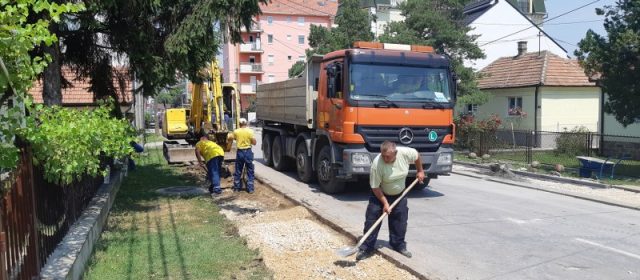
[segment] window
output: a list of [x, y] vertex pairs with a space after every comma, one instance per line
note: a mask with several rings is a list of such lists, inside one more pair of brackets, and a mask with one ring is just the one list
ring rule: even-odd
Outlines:
[[275, 75], [271, 74], [269, 75], [268, 76], [268, 83], [272, 83], [275, 82]]
[[478, 110], [478, 104], [467, 104], [467, 113], [472, 115], [476, 115], [476, 114]]
[[267, 16], [267, 21], [270, 26], [273, 22], [273, 17], [271, 16]]
[[307, 57], [303, 56], [298, 56], [298, 61], [305, 62], [305, 58]]
[[287, 56], [288, 61], [291, 61], [292, 57], [293, 56], [288, 55], [290, 56]]
[[305, 36], [303, 35], [299, 35], [298, 38], [298, 44], [304, 45], [305, 43]]
[[328, 77], [332, 77], [329, 75], [329, 71], [333, 70], [335, 74], [334, 78], [327, 78], [327, 96], [330, 98], [342, 98], [342, 76], [343, 78], [342, 63], [340, 62], [333, 62], [327, 67], [327, 71]]
[[299, 26], [303, 26], [305, 21], [304, 22], [304, 17], [298, 17], [298, 24]]
[[509, 97], [508, 100], [509, 100], [508, 115], [520, 115], [520, 112], [522, 112], [522, 108], [523, 104], [522, 97]]
[[292, 36], [291, 35], [287, 35], [287, 40], [290, 41], [291, 41]]
[[271, 34], [266, 35], [268, 36], [268, 43], [271, 44], [273, 43], [273, 35]]
[[273, 65], [274, 61], [274, 55], [268, 55], [268, 60], [267, 60], [269, 64], [269, 65]]
[[286, 21], [287, 19], [287, 23], [291, 23], [292, 21], [292, 17], [291, 16], [287, 16]]

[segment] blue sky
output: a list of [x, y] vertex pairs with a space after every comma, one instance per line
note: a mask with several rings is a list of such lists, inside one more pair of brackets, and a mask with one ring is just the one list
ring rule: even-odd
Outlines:
[[[573, 53], [578, 43], [585, 35], [587, 30], [591, 29], [600, 34], [605, 35], [603, 24], [604, 17], [595, 14], [595, 9], [607, 5], [613, 6], [616, 0], [600, 0], [600, 1], [578, 10], [545, 23], [543, 27], [545, 31], [567, 50], [570, 56], [574, 57]], [[547, 20], [564, 13], [594, 1], [595, 0], [545, 0], [548, 16]], [[592, 22], [583, 22], [585, 21], [594, 21]]]

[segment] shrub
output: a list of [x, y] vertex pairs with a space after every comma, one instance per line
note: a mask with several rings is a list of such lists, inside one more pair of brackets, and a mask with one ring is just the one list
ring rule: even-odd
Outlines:
[[459, 147], [466, 148], [480, 156], [488, 153], [489, 143], [502, 123], [502, 120], [497, 115], [493, 114], [490, 117], [482, 120], [478, 120], [472, 115], [463, 115], [455, 120], [456, 128], [456, 142]]
[[586, 143], [588, 134], [590, 132], [587, 128], [583, 126], [575, 127], [570, 131], [566, 130], [559, 135], [556, 139], [556, 148], [554, 151], [555, 154], [564, 154], [574, 156], [579, 155], [585, 153], [588, 148]]
[[101, 163], [105, 158], [121, 158], [130, 154], [132, 150], [129, 143], [134, 140], [135, 131], [126, 120], [114, 118], [110, 114], [113, 103], [90, 110], [72, 109], [55, 106], [47, 107], [40, 105], [36, 106], [27, 119], [27, 128], [20, 130], [20, 135], [29, 142], [32, 146], [35, 163], [43, 166], [45, 178], [49, 182], [61, 185], [67, 185], [80, 178], [84, 175], [96, 176], [103, 171]]

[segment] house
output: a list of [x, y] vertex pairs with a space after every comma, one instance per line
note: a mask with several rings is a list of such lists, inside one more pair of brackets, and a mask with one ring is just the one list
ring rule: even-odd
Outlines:
[[309, 48], [308, 36], [312, 24], [327, 27], [332, 26], [337, 10], [338, 5], [337, 0], [320, 0], [316, 1], [304, 0], [273, 0], [267, 5], [261, 4], [262, 14], [256, 17], [250, 30], [244, 30], [241, 35], [244, 43], [236, 45], [228, 43], [223, 47], [223, 75], [225, 82], [236, 83], [240, 92], [242, 108], [245, 112], [255, 101], [256, 88], [258, 83], [263, 82], [269, 83], [288, 79], [288, 71], [295, 62], [304, 61], [306, 57], [305, 50]]
[[384, 33], [385, 29], [388, 24], [392, 22], [402, 21], [405, 19], [403, 15], [402, 17], [401, 11], [397, 6], [407, 0], [361, 0], [360, 5], [362, 8], [367, 9], [372, 17], [371, 27], [371, 31], [374, 35], [374, 38], [377, 38]]
[[525, 41], [531, 51], [547, 51], [560, 57], [567, 58], [567, 51], [543, 30], [543, 20], [546, 15], [546, 8], [543, 0], [480, 0], [467, 4], [463, 11], [465, 16], [464, 24], [472, 28], [467, 34], [471, 36], [478, 36], [476, 42], [486, 55], [484, 59], [465, 61], [465, 66], [478, 70], [484, 68], [492, 62], [499, 58], [517, 55], [516, 49], [512, 47], [513, 43], [519, 41]]
[[[636, 119], [636, 122], [624, 127], [621, 123], [617, 121], [613, 115], [605, 113], [603, 109], [601, 112], [601, 124], [602, 122], [600, 133], [602, 135], [600, 144], [602, 148], [601, 150], [603, 155], [615, 158], [619, 158], [623, 156], [628, 157], [634, 160], [640, 160], [640, 118]], [[603, 104], [606, 102], [607, 94], [603, 94]]]
[[[95, 107], [97, 104], [93, 93], [89, 91], [90, 85], [88, 81], [84, 79], [78, 79], [75, 73], [71, 68], [63, 67], [61, 70], [63, 77], [71, 84], [67, 87], [61, 89], [62, 95], [62, 106], [69, 107]], [[122, 82], [114, 79], [113, 84], [116, 91], [118, 99], [117, 102], [120, 106], [121, 112], [128, 112], [133, 113], [133, 87], [130, 79], [126, 79]], [[35, 104], [44, 103], [43, 96], [43, 91], [42, 80], [37, 80], [29, 91], [29, 93], [33, 98]], [[119, 71], [124, 74], [127, 70], [121, 69]]]
[[497, 114], [503, 121], [504, 128], [524, 130], [560, 132], [582, 126], [593, 132], [599, 131], [600, 127], [599, 113], [601, 108], [601, 90], [594, 82], [590, 81], [576, 60], [561, 57], [549, 51], [533, 52], [527, 52], [527, 42], [518, 42], [518, 53], [514, 56], [499, 58], [480, 71], [479, 88], [491, 94], [490, 100], [485, 104], [479, 106], [471, 104], [467, 105], [465, 109], [481, 118], [487, 117], [492, 114]]

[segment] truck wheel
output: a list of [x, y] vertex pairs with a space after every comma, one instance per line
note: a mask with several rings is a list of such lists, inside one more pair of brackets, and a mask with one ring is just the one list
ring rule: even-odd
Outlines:
[[265, 165], [269, 166], [273, 166], [272, 147], [273, 142], [273, 138], [270, 134], [265, 134], [263, 138], [262, 146], [263, 154], [263, 158], [265, 162]]
[[[412, 191], [418, 191], [423, 190], [428, 187], [428, 186], [430, 182], [430, 178], [425, 178], [423, 181], [423, 183], [419, 183], [419, 182], [413, 187]], [[415, 177], [412, 178], [410, 177], [406, 179], [406, 186], [408, 187], [415, 179]]]
[[330, 194], [335, 193], [339, 193], [343, 191], [345, 187], [344, 182], [340, 181], [336, 178], [336, 172], [331, 167], [331, 159], [330, 146], [325, 146], [320, 150], [316, 164], [318, 182], [322, 191]]
[[272, 154], [271, 152], [272, 156], [273, 166], [275, 170], [282, 171], [288, 169], [289, 165], [289, 161], [287, 157], [285, 155], [285, 150], [283, 144], [282, 137], [280, 136], [276, 136], [273, 141]]
[[305, 142], [303, 141], [298, 144], [296, 148], [296, 167], [298, 176], [301, 181], [307, 183], [311, 182], [313, 179], [313, 172], [311, 162], [311, 158], [312, 157], [308, 156], [307, 149]]

